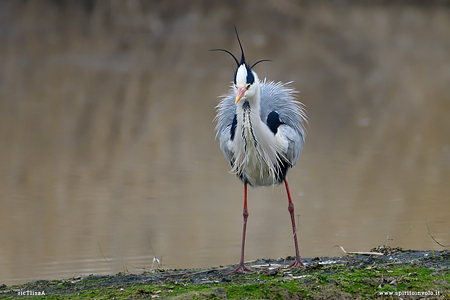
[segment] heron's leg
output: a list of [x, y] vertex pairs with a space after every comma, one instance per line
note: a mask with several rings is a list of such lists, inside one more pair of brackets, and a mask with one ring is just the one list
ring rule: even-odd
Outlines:
[[289, 203], [288, 206], [288, 210], [290, 214], [293, 232], [296, 255], [295, 260], [290, 266], [289, 264], [289, 268], [294, 267], [298, 267], [303, 266], [303, 264], [300, 258], [298, 246], [296, 229], [294, 213], [294, 206], [291, 197], [287, 180], [286, 179], [284, 180], [288, 198]]
[[241, 250], [241, 256], [239, 266], [233, 271], [226, 274], [225, 275], [231, 274], [234, 273], [244, 273], [252, 270], [245, 267], [244, 262], [244, 250], [245, 246], [246, 228], [247, 220], [249, 213], [248, 215], [247, 204], [247, 183], [244, 183], [244, 199], [243, 218], [244, 218], [243, 229], [242, 241]]

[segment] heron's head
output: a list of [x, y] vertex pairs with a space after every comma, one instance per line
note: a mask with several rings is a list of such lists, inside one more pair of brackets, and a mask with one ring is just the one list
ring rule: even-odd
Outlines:
[[238, 68], [235, 74], [234, 85], [237, 91], [235, 105], [242, 99], [243, 100], [253, 97], [259, 87], [259, 80], [257, 74], [247, 65], [243, 62]]
[[222, 49], [214, 49], [210, 51], [222, 51], [227, 53], [231, 55], [234, 59], [237, 65], [237, 69], [234, 78], [234, 85], [237, 91], [236, 101], [235, 104], [236, 104], [242, 99], [244, 100], [253, 97], [259, 88], [259, 80], [257, 75], [252, 69], [257, 63], [264, 61], [270, 61], [268, 60], [260, 60], [255, 63], [251, 66], [248, 65], [245, 59], [244, 52], [238, 34], [236, 27], [235, 28], [236, 35], [241, 49], [241, 61], [239, 62], [233, 54], [229, 51]]

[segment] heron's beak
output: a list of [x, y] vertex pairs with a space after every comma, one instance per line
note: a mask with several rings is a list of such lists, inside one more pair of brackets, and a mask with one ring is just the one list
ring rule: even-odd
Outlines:
[[246, 90], [245, 88], [238, 88], [238, 90], [235, 103], [236, 105], [243, 96]]

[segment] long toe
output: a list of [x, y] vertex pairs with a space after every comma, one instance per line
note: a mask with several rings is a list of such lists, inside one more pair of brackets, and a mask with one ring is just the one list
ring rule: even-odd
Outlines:
[[304, 265], [300, 259], [301, 258], [296, 258], [292, 264], [287, 267], [290, 268], [303, 267]]
[[244, 266], [246, 265], [240, 264], [235, 270], [225, 274], [223, 275], [228, 275], [238, 273], [244, 273], [244, 274], [248, 272], [251, 272], [252, 270], [246, 267]]

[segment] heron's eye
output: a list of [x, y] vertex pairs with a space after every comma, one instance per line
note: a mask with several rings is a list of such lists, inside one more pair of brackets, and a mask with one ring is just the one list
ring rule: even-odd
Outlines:
[[246, 87], [247, 91], [250, 87], [250, 84], [249, 83]]

